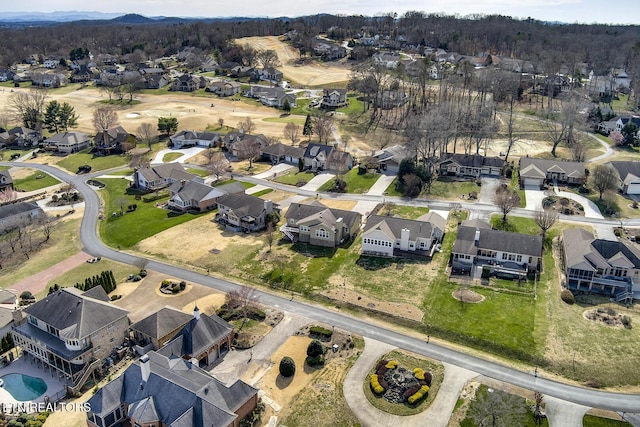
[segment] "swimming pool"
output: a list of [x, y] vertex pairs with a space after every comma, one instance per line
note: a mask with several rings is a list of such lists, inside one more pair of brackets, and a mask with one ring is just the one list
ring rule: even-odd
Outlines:
[[47, 385], [42, 379], [18, 373], [6, 374], [0, 378], [3, 382], [2, 387], [7, 391], [18, 401], [28, 401], [36, 399], [45, 393], [47, 389]]

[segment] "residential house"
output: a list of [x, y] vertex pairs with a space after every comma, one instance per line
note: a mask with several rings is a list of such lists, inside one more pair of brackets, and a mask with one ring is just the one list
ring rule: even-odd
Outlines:
[[415, 158], [415, 153], [405, 147], [405, 146], [396, 144], [392, 146], [387, 147], [372, 154], [372, 157], [377, 161], [379, 170], [388, 174], [397, 174], [399, 170], [399, 166], [402, 160], [409, 158]]
[[293, 93], [288, 93], [283, 89], [279, 87], [269, 88], [257, 86], [252, 86], [245, 96], [247, 96], [258, 99], [262, 104], [282, 109], [288, 101], [290, 108], [296, 107], [296, 95]]
[[233, 326], [221, 318], [215, 315], [209, 316], [205, 314], [201, 314], [197, 306], [196, 306], [192, 317], [176, 334], [171, 340], [158, 350], [158, 353], [170, 357], [173, 355], [178, 356], [197, 364], [203, 368], [210, 366], [226, 354], [231, 348], [234, 335], [234, 331]]
[[233, 131], [226, 134], [222, 139], [222, 148], [228, 152], [232, 152], [234, 144], [240, 141], [245, 137], [245, 133], [242, 131]]
[[621, 69], [612, 69], [609, 74], [609, 75], [614, 82], [616, 90], [619, 90], [627, 93], [631, 85], [631, 81], [628, 74], [625, 70]]
[[165, 73], [161, 74], [155, 73], [148, 74], [142, 74], [142, 85], [147, 89], [160, 89], [166, 86], [171, 83], [171, 77]]
[[192, 147], [201, 147], [210, 148], [215, 146], [219, 140], [221, 142], [221, 136], [216, 133], [200, 131], [182, 130], [171, 136], [170, 140], [174, 149], [178, 149]]
[[30, 79], [32, 83], [32, 86], [44, 88], [57, 88], [67, 83], [67, 79], [64, 74], [56, 73], [47, 73], [35, 72], [30, 74]]
[[617, 301], [638, 297], [640, 290], [639, 274], [640, 270], [640, 253], [637, 248], [627, 245], [622, 242], [595, 238], [593, 234], [581, 228], [563, 230], [562, 237], [562, 255], [564, 263], [566, 279], [566, 285], [571, 291], [592, 293], [615, 297]]
[[196, 75], [188, 74], [184, 74], [179, 77], [173, 80], [171, 84], [171, 91], [177, 91], [192, 92], [206, 87], [207, 82], [206, 78]]
[[406, 92], [398, 90], [385, 90], [377, 92], [375, 99], [374, 100], [374, 105], [378, 108], [385, 110], [400, 107], [406, 103], [409, 98]]
[[487, 157], [479, 155], [447, 153], [440, 160], [438, 164], [439, 176], [452, 176], [478, 178], [483, 175], [488, 176], [501, 176], [505, 161], [498, 157]]
[[13, 80], [16, 73], [13, 71], [9, 69], [0, 69], [0, 82], [12, 81]]
[[103, 54], [98, 54], [96, 57], [96, 64], [108, 65], [112, 66], [117, 64], [118, 60], [117, 56], [105, 53]]
[[237, 65], [230, 70], [230, 74], [229, 75], [234, 78], [238, 78], [249, 77], [251, 76], [254, 70], [254, 68], [249, 66]]
[[335, 169], [340, 170], [347, 170], [353, 168], [353, 159], [350, 154], [336, 149], [333, 145], [327, 145], [323, 144], [311, 143], [306, 148], [303, 159], [305, 168], [313, 170]]
[[315, 200], [312, 204], [291, 203], [285, 215], [285, 224], [279, 229], [292, 243], [297, 241], [323, 247], [336, 247], [346, 241], [352, 240], [358, 232], [361, 225], [361, 215], [357, 212], [330, 208]]
[[623, 194], [632, 195], [640, 194], [640, 162], [636, 161], [613, 161], [608, 164], [615, 169], [619, 178], [619, 187]]
[[232, 96], [240, 92], [241, 88], [241, 84], [235, 81], [215, 81], [207, 87], [206, 91], [211, 92], [224, 97], [228, 96]]
[[519, 171], [520, 185], [524, 187], [533, 187], [542, 188], [545, 181], [551, 181], [564, 184], [577, 185], [583, 185], [586, 179], [585, 162], [570, 162], [554, 160], [541, 159], [529, 157], [521, 157], [519, 161]]
[[176, 356], [165, 356], [152, 351], [132, 364], [119, 376], [96, 391], [88, 401], [87, 424], [91, 427], [113, 427], [123, 425], [151, 427], [151, 426], [200, 427], [239, 427], [241, 422], [258, 405], [258, 390], [239, 379], [229, 387], [190, 361]]
[[238, 181], [235, 181], [227, 184], [217, 185], [215, 188], [227, 194], [245, 194], [246, 189], [242, 183]]
[[94, 74], [86, 65], [82, 65], [72, 71], [70, 79], [72, 83], [86, 83], [92, 81], [94, 78]]
[[276, 164], [282, 162], [295, 165], [298, 165], [300, 159], [304, 156], [305, 148], [301, 147], [295, 147], [278, 142], [273, 144], [261, 147], [261, 156], [263, 160]]
[[452, 271], [469, 273], [473, 277], [479, 277], [478, 272], [487, 267], [491, 274], [503, 275], [507, 277], [524, 277], [527, 273], [539, 271], [541, 267], [542, 247], [542, 237], [497, 230], [493, 230], [490, 224], [484, 221], [476, 220], [465, 221], [459, 226], [451, 257]]
[[[40, 206], [35, 202], [17, 202], [0, 206], [0, 234], [8, 230], [24, 226], [38, 221], [46, 217], [46, 215]], [[4, 174], [0, 177], [6, 181], [6, 177]]]
[[[130, 137], [129, 133], [121, 126], [116, 126], [98, 133], [94, 136], [94, 144], [97, 151], [102, 154], [107, 155], [115, 153], [122, 153], [126, 148], [126, 143]], [[135, 137], [131, 135], [132, 142], [132, 146], [135, 146]]]
[[553, 97], [557, 97], [561, 93], [569, 91], [572, 87], [572, 86], [567, 77], [560, 75], [553, 75], [549, 76], [541, 81], [537, 82], [537, 86], [536, 91], [542, 95], [547, 96], [550, 92]]
[[240, 231], [249, 232], [262, 230], [266, 225], [266, 218], [273, 210], [273, 205], [271, 201], [244, 194], [228, 194], [218, 198], [218, 211], [216, 215], [216, 220], [222, 224]]
[[15, 127], [7, 131], [0, 133], [0, 147], [9, 146], [15, 146], [23, 148], [27, 148], [35, 146], [41, 141], [42, 137], [40, 132], [35, 130], [29, 129], [25, 127]]
[[128, 311], [108, 303], [108, 297], [101, 287], [90, 294], [69, 286], [50, 294], [41, 300], [16, 313], [16, 321], [12, 331], [14, 343], [39, 366], [45, 367], [68, 381], [70, 386], [79, 389], [89, 376], [115, 348], [122, 344], [129, 326]]
[[197, 181], [183, 181], [175, 181], [169, 188], [170, 198], [168, 202], [169, 208], [179, 211], [187, 211], [191, 210], [202, 211], [210, 210], [215, 208], [217, 204], [217, 199], [226, 193], [217, 188], [211, 186]]
[[283, 73], [280, 71], [272, 67], [267, 67], [262, 69], [257, 70], [259, 75], [259, 79], [263, 80], [267, 80], [273, 82], [278, 82], [282, 81], [283, 77]]
[[313, 52], [315, 56], [318, 56], [325, 60], [334, 60], [346, 57], [347, 53], [346, 47], [335, 44], [329, 43], [316, 39], [313, 48]]
[[226, 61], [221, 64], [220, 64], [219, 68], [222, 73], [226, 75], [230, 75], [231, 71], [235, 68], [239, 66], [241, 66], [242, 65], [238, 63], [233, 61]]
[[415, 221], [398, 217], [371, 215], [367, 220], [362, 236], [361, 254], [366, 255], [388, 257], [399, 257], [415, 255], [422, 256], [432, 256], [437, 247], [436, 245], [442, 241], [446, 225], [446, 220], [433, 211]]
[[265, 135], [261, 134], [253, 135], [241, 133], [237, 138], [233, 139], [231, 145], [227, 148], [232, 155], [236, 157], [240, 156], [239, 155], [239, 151], [248, 147], [258, 146], [257, 150], [260, 150], [268, 145], [269, 145], [269, 140]]
[[48, 58], [43, 61], [43, 67], [49, 69], [56, 69], [60, 64], [60, 59], [58, 58]]
[[637, 135], [635, 136], [640, 137], [640, 116], [632, 116], [630, 117], [621, 117], [616, 120], [616, 125], [615, 130], [619, 131], [617, 132], [622, 132], [622, 131], [627, 124], [631, 123], [635, 125], [637, 130]]
[[617, 130], [618, 126], [618, 118], [614, 118], [609, 120], [601, 122], [598, 125], [597, 130], [603, 134], [608, 136], [609, 135], [613, 132]]
[[71, 131], [71, 132], [64, 131], [66, 132], [61, 132], [49, 138], [44, 141], [47, 145], [46, 149], [56, 151], [61, 154], [66, 155], [78, 152], [90, 146], [90, 136], [84, 133]]
[[7, 189], [13, 189], [13, 180], [10, 174], [9, 170], [0, 170], [0, 191]]
[[177, 309], [166, 306], [154, 312], [141, 320], [130, 325], [129, 330], [129, 336], [139, 352], [144, 354], [150, 350], [157, 350], [162, 347], [174, 337], [194, 316]]
[[347, 90], [345, 89], [323, 89], [323, 96], [319, 107], [326, 109], [334, 109], [343, 107], [348, 105]]
[[198, 181], [203, 182], [202, 178], [188, 172], [186, 170], [182, 164], [176, 162], [172, 163], [167, 163], [159, 165], [136, 169], [133, 175], [133, 186], [140, 189], [150, 191], [156, 191], [168, 187], [175, 182], [184, 180], [185, 181], [200, 180]]
[[374, 64], [380, 65], [388, 69], [396, 69], [400, 60], [400, 54], [397, 52], [376, 52], [372, 57]]
[[600, 98], [604, 100], [611, 100], [615, 92], [615, 83], [610, 76], [597, 76], [593, 74], [593, 71], [590, 72], [589, 78], [584, 85], [585, 90], [589, 95]]

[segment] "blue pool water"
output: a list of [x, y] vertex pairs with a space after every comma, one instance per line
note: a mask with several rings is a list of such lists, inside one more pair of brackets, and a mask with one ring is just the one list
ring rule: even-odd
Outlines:
[[42, 379], [18, 373], [13, 373], [0, 377], [3, 381], [2, 387], [7, 391], [18, 401], [28, 401], [36, 399], [45, 393], [47, 389], [47, 385]]

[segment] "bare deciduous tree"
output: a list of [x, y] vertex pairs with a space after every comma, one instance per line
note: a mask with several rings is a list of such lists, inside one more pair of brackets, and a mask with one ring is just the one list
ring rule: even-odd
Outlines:
[[290, 122], [285, 125], [284, 130], [284, 136], [291, 141], [291, 145], [293, 146], [299, 141], [301, 133], [301, 127], [293, 122]]
[[0, 204], [3, 204], [12, 202], [16, 200], [17, 198], [17, 193], [14, 189], [7, 187], [4, 189], [0, 190]]
[[234, 148], [237, 156], [239, 160], [249, 160], [249, 168], [253, 168], [253, 162], [257, 157], [260, 153], [260, 144], [252, 139], [243, 139], [235, 144]]
[[20, 91], [13, 94], [10, 99], [9, 106], [15, 115], [15, 120], [22, 123], [25, 127], [36, 130], [40, 129], [42, 122], [45, 105], [48, 96], [46, 91], [34, 88], [33, 88], [28, 91]]
[[206, 152], [207, 162], [205, 166], [208, 172], [216, 177], [216, 181], [218, 181], [225, 171], [229, 163], [228, 161], [222, 152], [212, 149], [208, 149]]
[[151, 145], [157, 140], [158, 136], [156, 130], [152, 124], [148, 123], [143, 123], [136, 129], [138, 139], [141, 143], [146, 144], [151, 151]]
[[603, 200], [603, 194], [607, 191], [617, 188], [619, 179], [616, 171], [611, 167], [603, 164], [599, 164], [594, 167], [589, 176], [589, 183], [599, 194], [599, 200]]
[[317, 115], [313, 117], [313, 131], [318, 137], [320, 144], [326, 144], [332, 131], [332, 120], [331, 116]]
[[476, 395], [476, 403], [468, 410], [468, 415], [478, 426], [495, 427], [504, 426], [523, 425], [522, 419], [526, 413], [526, 407], [522, 399], [517, 396], [513, 395], [497, 390], [490, 389], [483, 392], [479, 390]]
[[255, 128], [255, 124], [249, 116], [246, 117], [238, 123], [238, 129], [247, 134], [250, 134]]
[[241, 285], [238, 290], [231, 291], [226, 294], [225, 301], [227, 308], [231, 311], [238, 310], [243, 318], [246, 320], [251, 310], [259, 305], [259, 297], [255, 289], [250, 287]]
[[267, 225], [266, 229], [265, 234], [266, 239], [269, 246], [269, 251], [270, 253], [272, 249], [272, 245], [274, 241], [275, 235], [276, 226], [272, 223], [274, 222], [269, 222]]
[[55, 226], [55, 222], [49, 217], [47, 216], [41, 223], [42, 230], [45, 240], [45, 241], [49, 241], [50, 238]]
[[546, 237], [547, 232], [558, 220], [559, 216], [557, 212], [550, 209], [544, 209], [541, 205], [536, 212], [534, 220], [537, 226], [541, 229], [543, 242]]
[[515, 207], [519, 206], [520, 202], [520, 197], [518, 193], [514, 190], [509, 189], [506, 185], [503, 185], [498, 188], [494, 197], [494, 203], [501, 211], [503, 215], [502, 221], [505, 223], [507, 222], [507, 214]]
[[257, 58], [264, 68], [274, 67], [279, 65], [279, 62], [277, 54], [274, 50], [266, 49], [268, 50], [262, 50], [257, 53]]
[[149, 167], [150, 163], [148, 158], [144, 155], [137, 154], [133, 156], [132, 157], [128, 165], [132, 168], [136, 169], [140, 169]]
[[117, 112], [112, 107], [104, 106], [105, 107], [100, 107], [95, 110], [94, 109], [92, 123], [97, 132], [102, 132], [112, 128], [119, 123]]

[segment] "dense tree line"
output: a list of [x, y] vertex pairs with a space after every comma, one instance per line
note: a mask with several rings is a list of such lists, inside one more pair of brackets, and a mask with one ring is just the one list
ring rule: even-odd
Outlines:
[[401, 37], [407, 45], [419, 45], [440, 48], [466, 55], [473, 55], [484, 52], [532, 61], [537, 64], [552, 62], [559, 58], [568, 63], [586, 62], [591, 64], [597, 72], [603, 72], [611, 67], [629, 68], [638, 57], [640, 34], [639, 27], [618, 25], [552, 24], [530, 19], [515, 19], [506, 16], [490, 15], [457, 16], [410, 11], [400, 16], [389, 14], [378, 16], [337, 16], [325, 14], [295, 18], [255, 19], [224, 21], [201, 21], [178, 23], [129, 24], [110, 21], [92, 21], [81, 23], [68, 23], [52, 26], [0, 29], [0, 63], [7, 65], [20, 61], [32, 54], [83, 57], [87, 52], [120, 55], [141, 51], [146, 57], [155, 58], [176, 53], [183, 47], [188, 46], [215, 53], [225, 59], [246, 62], [242, 48], [231, 41], [236, 38], [251, 36], [281, 35], [293, 28], [298, 32], [294, 42], [301, 48], [309, 49], [311, 40], [320, 32], [341, 40], [347, 40], [358, 35], [388, 35], [392, 41]]
[[92, 277], [85, 279], [84, 283], [76, 283], [75, 287], [83, 291], [86, 291], [93, 288], [97, 286], [102, 286], [106, 293], [109, 293], [116, 289], [117, 284], [112, 271], [108, 270], [109, 271], [103, 271], [100, 275], [96, 275]]

